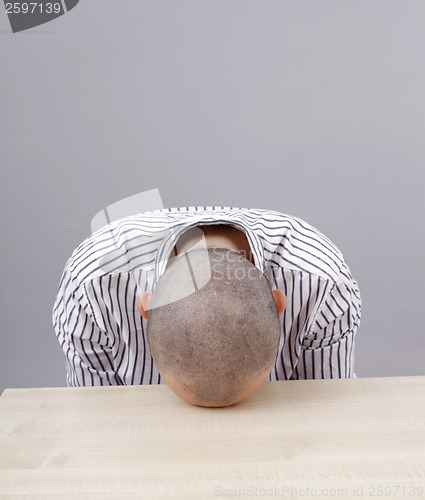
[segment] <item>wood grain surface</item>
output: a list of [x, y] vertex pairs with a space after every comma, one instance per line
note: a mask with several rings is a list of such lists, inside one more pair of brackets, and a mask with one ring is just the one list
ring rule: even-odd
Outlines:
[[192, 406], [179, 399], [167, 386], [143, 386], [83, 388], [6, 389], [0, 398], [0, 495], [12, 498], [194, 498], [377, 498], [425, 498], [425, 377], [397, 377], [336, 380], [269, 382], [247, 400], [236, 406], [218, 409], [210, 409]]

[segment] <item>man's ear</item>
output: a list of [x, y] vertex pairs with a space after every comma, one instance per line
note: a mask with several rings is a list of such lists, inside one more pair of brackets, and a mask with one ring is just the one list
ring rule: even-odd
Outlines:
[[142, 294], [138, 296], [137, 301], [137, 307], [140, 314], [146, 319], [148, 318], [148, 313], [152, 294], [151, 294], [147, 292], [143, 292]]
[[278, 314], [279, 316], [285, 309], [287, 304], [287, 300], [286, 296], [283, 291], [279, 289], [276, 289], [272, 291], [272, 293], [275, 301]]

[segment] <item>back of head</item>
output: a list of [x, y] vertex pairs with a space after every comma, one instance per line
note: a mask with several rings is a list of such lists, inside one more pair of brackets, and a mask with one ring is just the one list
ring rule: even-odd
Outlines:
[[[204, 250], [194, 250], [176, 259], [159, 280], [153, 294], [148, 317], [148, 340], [152, 356], [163, 379], [177, 394], [190, 403], [203, 406], [227, 406], [245, 399], [266, 381], [275, 361], [279, 343], [280, 331], [278, 315], [269, 283], [262, 273], [246, 259], [233, 251], [222, 248]], [[209, 280], [200, 288], [194, 285], [194, 276], [208, 275]]]

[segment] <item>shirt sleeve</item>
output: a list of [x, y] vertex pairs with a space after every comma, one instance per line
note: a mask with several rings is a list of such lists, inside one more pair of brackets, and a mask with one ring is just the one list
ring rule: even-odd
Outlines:
[[319, 307], [309, 330], [302, 341], [301, 351], [296, 371], [299, 379], [351, 378], [356, 376], [354, 372], [354, 343], [361, 316], [361, 299], [358, 285], [352, 277], [348, 268], [344, 262], [337, 280], [330, 288]]
[[64, 353], [66, 362], [66, 373], [68, 386], [86, 386], [119, 385], [123, 383], [115, 371], [112, 351], [107, 333], [101, 330], [97, 324], [83, 287], [74, 289], [72, 276], [67, 267], [63, 274], [54, 308], [52, 317], [56, 335]]

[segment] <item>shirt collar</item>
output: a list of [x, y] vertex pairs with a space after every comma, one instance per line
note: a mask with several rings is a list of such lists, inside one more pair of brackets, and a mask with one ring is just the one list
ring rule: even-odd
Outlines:
[[154, 289], [165, 270], [168, 260], [178, 238], [186, 231], [192, 227], [202, 224], [229, 224], [243, 231], [246, 235], [254, 260], [255, 265], [264, 275], [266, 268], [264, 258], [264, 249], [259, 236], [239, 217], [215, 211], [210, 213], [200, 214], [190, 214], [182, 220], [175, 220], [171, 223], [169, 232], [164, 238], [157, 251], [155, 263], [153, 287]]

